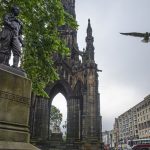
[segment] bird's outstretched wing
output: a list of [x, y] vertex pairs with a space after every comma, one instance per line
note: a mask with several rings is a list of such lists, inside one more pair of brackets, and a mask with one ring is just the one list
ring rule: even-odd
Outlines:
[[[145, 35], [145, 33], [139, 33], [135, 32], [132, 32], [128, 33], [120, 33], [120, 34], [132, 36], [139, 37], [144, 37]], [[150, 34], [149, 35], [150, 37]]]

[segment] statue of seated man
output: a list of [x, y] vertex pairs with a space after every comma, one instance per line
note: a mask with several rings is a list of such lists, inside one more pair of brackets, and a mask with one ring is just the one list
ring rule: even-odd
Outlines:
[[22, 22], [16, 17], [19, 15], [20, 11], [18, 7], [17, 6], [13, 6], [11, 9], [11, 13], [5, 15], [3, 19], [3, 27], [1, 32], [0, 33], [0, 63], [4, 64], [9, 66], [9, 62], [11, 54], [12, 51], [13, 55], [13, 66], [14, 68], [18, 68], [19, 58], [20, 60], [21, 54], [21, 44], [23, 47], [22, 34]]

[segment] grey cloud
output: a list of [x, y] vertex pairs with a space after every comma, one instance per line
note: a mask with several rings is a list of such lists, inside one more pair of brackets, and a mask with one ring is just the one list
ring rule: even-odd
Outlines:
[[[150, 22], [149, 18], [150, 10], [149, 8], [150, 4], [150, 0], [125, 0], [85, 0], [76, 0], [76, 11], [78, 23], [79, 23], [78, 43], [81, 50], [85, 45], [85, 40], [87, 23], [87, 19], [91, 17], [91, 21], [93, 29], [93, 34], [95, 38], [95, 55], [96, 63], [98, 63], [99, 69], [103, 69], [103, 72], [99, 74], [100, 84], [101, 101], [101, 105], [103, 118], [103, 124], [107, 130], [112, 128], [114, 118], [122, 112], [136, 104], [143, 99], [146, 95], [150, 93], [150, 43], [142, 43], [140, 38], [125, 36], [119, 34], [119, 32], [150, 32]], [[114, 106], [109, 112], [105, 108], [112, 99]], [[110, 85], [112, 87], [117, 87], [118, 90], [113, 93], [109, 89]], [[121, 91], [122, 95], [128, 93], [128, 97], [118, 96]], [[127, 101], [130, 104], [125, 107], [124, 103]], [[116, 113], [117, 107], [121, 110]], [[116, 106], [119, 101], [120, 106]], [[122, 92], [128, 90], [128, 92]]]

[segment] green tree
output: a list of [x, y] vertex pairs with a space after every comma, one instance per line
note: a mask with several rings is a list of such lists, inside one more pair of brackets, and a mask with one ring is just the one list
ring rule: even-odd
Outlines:
[[28, 76], [32, 82], [33, 91], [36, 95], [43, 96], [48, 96], [44, 90], [47, 85], [55, 80], [59, 79], [58, 78], [52, 57], [54, 53], [62, 54], [60, 55], [64, 56], [69, 54], [69, 50], [66, 45], [64, 41], [59, 37], [58, 27], [65, 25], [69, 26], [70, 28], [77, 29], [77, 24], [73, 17], [66, 12], [64, 10], [62, 5], [61, 0], [0, 0], [0, 29], [2, 26], [2, 16], [10, 10], [11, 6], [16, 5], [20, 7], [21, 13], [19, 17], [23, 22], [23, 33], [25, 41], [25, 48], [23, 48], [23, 56], [21, 64]]
[[60, 125], [62, 121], [62, 114], [58, 108], [52, 105], [51, 107], [50, 118], [50, 129], [53, 129], [55, 127], [60, 127]]

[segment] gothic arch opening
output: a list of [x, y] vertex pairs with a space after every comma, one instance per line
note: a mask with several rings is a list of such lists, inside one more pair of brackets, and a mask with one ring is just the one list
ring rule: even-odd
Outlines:
[[59, 93], [61, 93], [66, 99], [68, 102], [68, 98], [72, 95], [72, 91], [71, 87], [67, 81], [63, 80], [58, 80], [60, 81], [55, 82], [55, 84], [47, 87], [46, 90], [50, 98], [50, 100], [51, 102], [53, 98]]
[[[49, 133], [53, 134], [51, 133], [56, 134], [60, 134], [61, 136], [61, 133], [64, 141], [66, 139], [67, 129], [66, 125], [67, 121], [67, 101], [63, 94], [59, 93], [53, 98], [53, 100], [52, 101], [50, 111], [51, 109], [50, 116], [50, 130], [51, 132]], [[61, 120], [60, 118], [62, 118], [62, 121]], [[62, 117], [61, 116], [62, 114]]]
[[[47, 92], [50, 98], [48, 106], [49, 108], [49, 119], [50, 117], [51, 107], [53, 104], [54, 101], [54, 105], [59, 108], [64, 115], [65, 115], [65, 120], [64, 118], [62, 122], [65, 126], [65, 121], [68, 122], [68, 102], [70, 98], [70, 96], [72, 93], [72, 91], [70, 85], [64, 80], [60, 80], [58, 81], [53, 85], [52, 85], [46, 89]], [[66, 129], [63, 129], [61, 126], [61, 130], [62, 130], [67, 133], [68, 133], [68, 125], [66, 125]], [[49, 120], [49, 127], [50, 125], [50, 118]], [[49, 128], [49, 133], [51, 133], [50, 129]], [[65, 109], [65, 113], [64, 111]], [[50, 137], [49, 138], [50, 140]]]
[[[67, 138], [68, 142], [70, 140], [76, 141], [74, 140], [82, 140], [82, 128], [83, 124], [82, 120], [83, 114], [83, 92], [82, 94], [83, 88], [83, 84], [81, 80], [78, 80], [76, 84], [73, 89], [73, 90], [67, 82], [62, 80], [63, 81], [58, 81], [53, 87], [49, 87], [48, 93], [50, 97], [49, 106], [50, 109], [52, 104], [52, 103], [55, 96], [59, 93], [60, 93], [66, 98], [67, 106]], [[63, 103], [62, 106], [64, 105]]]

